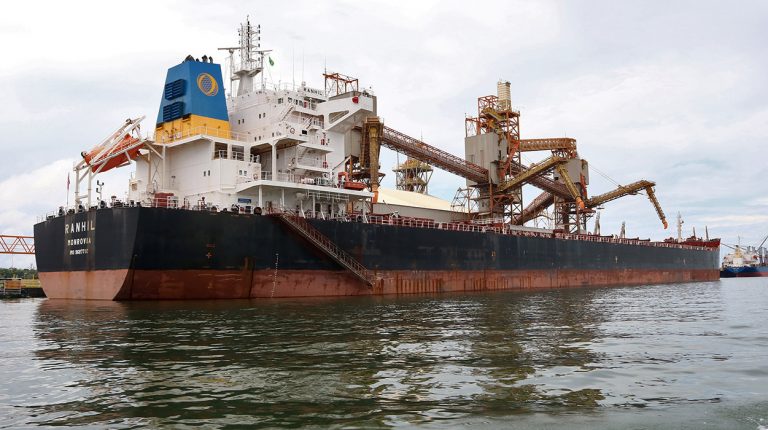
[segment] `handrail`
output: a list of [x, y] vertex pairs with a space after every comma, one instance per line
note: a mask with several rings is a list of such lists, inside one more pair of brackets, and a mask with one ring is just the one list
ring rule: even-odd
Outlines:
[[477, 183], [484, 183], [488, 181], [488, 170], [482, 167], [450, 153], [442, 150], [391, 128], [384, 126], [382, 130], [381, 140], [382, 145], [431, 164], [435, 166], [470, 180]]
[[[713, 247], [690, 245], [670, 242], [620, 238], [588, 234], [568, 233], [550, 230], [535, 231], [505, 224], [488, 224], [457, 222], [436, 222], [435, 220], [378, 215], [356, 216], [340, 216], [333, 219], [339, 222], [358, 222], [356, 218], [362, 218], [364, 222], [372, 224], [433, 229], [451, 231], [498, 234], [523, 237], [553, 238], [563, 240], [575, 240], [606, 243], [647, 246], [665, 248], [687, 249], [719, 251], [719, 247]], [[167, 200], [158, 199], [138, 206], [178, 210], [209, 211], [222, 211], [230, 209], [226, 207], [217, 207], [209, 202], [191, 202], [185, 198], [182, 203], [169, 196]], [[68, 214], [73, 214], [79, 212], [76, 206], [62, 207], [61, 212]], [[38, 222], [64, 215], [60, 213], [48, 213], [43, 217], [38, 217]], [[290, 212], [273, 209], [271, 213], [277, 215], [286, 214], [291, 217]], [[106, 209], [94, 205], [91, 209], [84, 208], [81, 212]], [[119, 202], [111, 207], [126, 207], [130, 205]]]
[[155, 133], [155, 142], [160, 143], [167, 143], [197, 135], [204, 135], [245, 142], [250, 141], [250, 136], [247, 134], [222, 129], [203, 126], [196, 127], [174, 132], [172, 135]]
[[295, 215], [288, 212], [283, 212], [277, 215], [281, 221], [286, 223], [321, 250], [369, 286], [372, 286], [374, 282], [372, 275], [362, 264], [348, 254], [330, 239], [315, 228], [304, 218]]

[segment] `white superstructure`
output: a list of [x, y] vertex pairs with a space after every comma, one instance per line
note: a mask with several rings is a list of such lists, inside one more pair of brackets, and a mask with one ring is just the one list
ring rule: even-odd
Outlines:
[[229, 92], [226, 100], [229, 130], [203, 126], [167, 133], [158, 133], [136, 159], [136, 170], [129, 184], [128, 200], [141, 204], [216, 208], [247, 212], [295, 210], [313, 216], [336, 216], [366, 206], [353, 204], [373, 197], [372, 193], [348, 181], [348, 154], [359, 153], [361, 134], [359, 126], [367, 117], [376, 115], [376, 98], [370, 91], [357, 91], [357, 87], [335, 92], [310, 87], [303, 83], [297, 86], [268, 86], [262, 78], [260, 85], [254, 77], [262, 73], [266, 52], [252, 45], [251, 25], [241, 28], [241, 47], [225, 48], [231, 52], [231, 79], [236, 90]]

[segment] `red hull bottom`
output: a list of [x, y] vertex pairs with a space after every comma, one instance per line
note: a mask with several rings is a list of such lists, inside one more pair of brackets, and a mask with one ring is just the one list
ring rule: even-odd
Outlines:
[[85, 272], [40, 272], [41, 283], [48, 298], [60, 299], [135, 300], [198, 299], [233, 299], [283, 297], [307, 297], [470, 292], [576, 287], [634, 285], [719, 280], [719, 270], [664, 271], [660, 270], [625, 270], [602, 271], [569, 270], [547, 271], [540, 270], [520, 271], [394, 271], [378, 272], [378, 282], [370, 289], [347, 273], [339, 271], [303, 271], [275, 270], [253, 271], [190, 270], [148, 271], [123, 269]]

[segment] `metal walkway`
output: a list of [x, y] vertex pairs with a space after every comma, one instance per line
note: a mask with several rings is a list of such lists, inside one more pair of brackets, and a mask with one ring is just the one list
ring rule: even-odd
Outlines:
[[318, 249], [323, 252], [340, 265], [349, 271], [356, 277], [369, 286], [373, 286], [375, 279], [372, 273], [368, 270], [359, 262], [334, 243], [333, 241], [311, 225], [306, 219], [286, 213], [276, 215], [282, 222], [307, 240]]
[[545, 191], [538, 196], [525, 208], [520, 215], [515, 217], [514, 224], [518, 225], [522, 225], [538, 216], [541, 212], [554, 203], [554, 196]]
[[34, 238], [30, 236], [6, 235], [0, 235], [0, 254], [35, 254]]
[[447, 171], [480, 184], [487, 183], [489, 179], [488, 170], [454, 155], [427, 144], [419, 140], [406, 135], [391, 128], [384, 126], [382, 131], [381, 140], [381, 145], [388, 148]]
[[[391, 128], [384, 126], [381, 138], [381, 145], [450, 172], [479, 184], [487, 184], [489, 179], [488, 170], [454, 155], [429, 145], [424, 142], [406, 135]], [[544, 176], [534, 176], [528, 180], [534, 186], [566, 200], [572, 201], [573, 197], [564, 184], [555, 181], [551, 178]], [[527, 167], [513, 162], [510, 169], [517, 176], [529, 170]], [[564, 145], [561, 141], [571, 141], [571, 139], [544, 139], [540, 141], [552, 145]], [[526, 140], [525, 143], [539, 143], [539, 140]]]

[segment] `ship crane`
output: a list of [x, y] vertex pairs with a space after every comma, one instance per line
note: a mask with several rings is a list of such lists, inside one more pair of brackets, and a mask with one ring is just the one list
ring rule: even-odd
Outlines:
[[756, 248], [757, 249], [758, 249], [762, 248], [765, 243], [768, 239], [768, 235], [766, 235], [766, 236], [762, 241]]
[[628, 195], [637, 195], [640, 191], [645, 190], [648, 197], [655, 209], [659, 218], [662, 222], [665, 230], [668, 226], [665, 215], [655, 195], [653, 188], [656, 184], [653, 182], [645, 180], [640, 180], [625, 186], [620, 186], [614, 190], [598, 195], [591, 197], [584, 202], [587, 207], [592, 208]]

